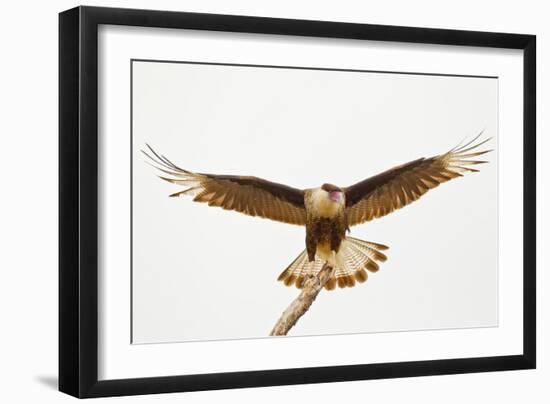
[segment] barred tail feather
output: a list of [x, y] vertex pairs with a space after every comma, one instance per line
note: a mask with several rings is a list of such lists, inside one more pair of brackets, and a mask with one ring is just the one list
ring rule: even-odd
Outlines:
[[[377, 272], [379, 269], [379, 262], [384, 262], [387, 258], [385, 254], [381, 252], [389, 248], [387, 246], [354, 238], [348, 236], [342, 243], [336, 259], [337, 265], [334, 276], [325, 285], [325, 289], [332, 290], [338, 286], [339, 288], [352, 287], [357, 283], [364, 283], [368, 278], [368, 272]], [[320, 257], [316, 256], [316, 260], [310, 263], [305, 249], [279, 276], [278, 280], [283, 282], [287, 286], [296, 285], [297, 288], [302, 289], [305, 279], [309, 276], [314, 276], [322, 269], [324, 262]]]
[[312, 262], [309, 262], [308, 256], [306, 250], [303, 250], [298, 256], [278, 277], [278, 281], [282, 281], [287, 286], [291, 286], [295, 284], [297, 288], [302, 288], [306, 277], [310, 275], [315, 275], [322, 269], [324, 262], [319, 258]]

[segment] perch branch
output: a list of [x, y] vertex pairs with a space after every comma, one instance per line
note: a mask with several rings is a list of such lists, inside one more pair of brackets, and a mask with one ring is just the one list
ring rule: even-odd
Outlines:
[[297, 298], [293, 300], [286, 310], [282, 314], [270, 333], [270, 336], [282, 336], [287, 334], [291, 328], [295, 325], [299, 318], [305, 314], [312, 304], [321, 290], [333, 274], [333, 268], [327, 263], [325, 263], [321, 270], [315, 275], [309, 275], [307, 279], [304, 282], [301, 292]]

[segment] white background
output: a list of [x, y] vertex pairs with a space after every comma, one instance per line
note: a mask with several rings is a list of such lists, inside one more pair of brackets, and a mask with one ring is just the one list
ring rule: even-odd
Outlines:
[[[3, 10], [7, 18], [1, 28], [5, 54], [2, 66], [3, 135], [6, 147], [2, 161], [4, 197], [1, 221], [3, 241], [2, 268], [4, 272], [0, 296], [4, 321], [0, 351], [2, 361], [3, 399], [8, 402], [38, 401], [45, 402], [62, 402], [70, 400], [54, 390], [57, 360], [57, 84], [57, 12], [73, 6], [74, 2], [59, 2], [55, 5], [33, 2]], [[363, 402], [367, 399], [394, 401], [406, 399], [425, 402], [478, 402], [484, 400], [511, 402], [527, 397], [532, 402], [543, 402], [548, 393], [543, 383], [550, 375], [548, 350], [544, 344], [548, 337], [548, 320], [544, 318], [544, 307], [548, 307], [548, 275], [539, 270], [539, 370], [513, 372], [286, 387], [113, 399], [128, 402], [180, 402], [183, 398], [190, 402], [213, 402], [223, 400], [247, 402], [293, 400], [303, 397], [313, 398], [319, 402], [333, 402], [345, 395], [348, 401]], [[542, 3], [525, 1], [514, 7], [494, 2], [457, 2], [452, 5], [426, 1], [377, 4], [341, 2], [333, 6], [310, 2], [257, 4], [253, 2], [183, 2], [157, 1], [154, 7], [166, 9], [364, 22], [387, 24], [536, 33], [538, 37], [538, 71], [542, 72], [550, 68], [548, 50], [550, 30], [547, 26]], [[543, 249], [549, 240], [543, 229], [549, 225], [547, 214], [539, 208], [539, 268], [547, 267], [548, 253]], [[548, 100], [548, 77], [539, 74], [538, 112], [542, 112], [550, 107]], [[539, 206], [548, 205], [548, 192], [542, 185], [546, 180], [542, 173], [550, 168], [539, 157]], [[151, 7], [150, 2], [93, 2], [97, 5]], [[538, 129], [540, 134], [548, 131], [548, 119], [540, 114]], [[548, 141], [542, 135], [539, 140], [539, 154], [548, 147]]]
[[[494, 149], [480, 173], [449, 182], [424, 196], [422, 200], [387, 217], [352, 228], [352, 236], [389, 245], [388, 261], [363, 285], [321, 294], [312, 310], [292, 329], [290, 336], [497, 326], [497, 99], [498, 79], [399, 74], [144, 62], [133, 63], [133, 253], [133, 342], [138, 343], [171, 342], [195, 340], [266, 337], [274, 322], [298, 292], [275, 279], [304, 247], [304, 228], [276, 223], [194, 203], [190, 197], [167, 198], [183, 187], [160, 181], [140, 151], [147, 142], [180, 166], [193, 171], [258, 176], [300, 188], [318, 187], [324, 182], [348, 185], [416, 158], [442, 153], [485, 128], [485, 137], [495, 136], [485, 147]], [[118, 132], [103, 132], [105, 137], [117, 136]]]

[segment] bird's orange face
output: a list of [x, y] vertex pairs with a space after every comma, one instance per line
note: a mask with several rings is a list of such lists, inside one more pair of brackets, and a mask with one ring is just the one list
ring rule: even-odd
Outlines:
[[340, 191], [332, 191], [330, 192], [329, 193], [329, 197], [331, 201], [337, 203], [341, 203], [343, 199], [343, 193]]
[[323, 184], [321, 188], [328, 193], [328, 198], [329, 196], [330, 201], [340, 204], [343, 203], [344, 199], [344, 194], [341, 188], [335, 185], [331, 184]]

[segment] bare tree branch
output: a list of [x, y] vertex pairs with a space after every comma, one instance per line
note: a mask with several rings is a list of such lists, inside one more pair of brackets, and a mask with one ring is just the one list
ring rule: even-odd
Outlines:
[[282, 336], [287, 334], [291, 328], [295, 325], [299, 318], [305, 314], [316, 298], [319, 293], [327, 282], [332, 277], [334, 270], [332, 267], [326, 263], [316, 275], [311, 275], [305, 280], [300, 294], [288, 307], [283, 313], [271, 331], [270, 336]]

